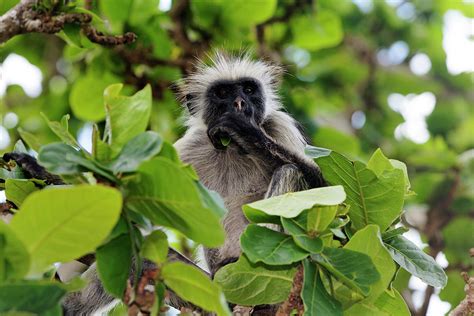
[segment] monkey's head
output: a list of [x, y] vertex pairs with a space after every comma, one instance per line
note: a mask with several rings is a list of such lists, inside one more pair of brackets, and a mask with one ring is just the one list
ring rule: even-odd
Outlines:
[[225, 114], [232, 111], [243, 115], [254, 124], [261, 125], [267, 115], [281, 107], [277, 95], [277, 90], [283, 70], [279, 67], [260, 61], [252, 61], [248, 55], [237, 57], [231, 57], [222, 53], [216, 53], [211, 60], [211, 64], [199, 63], [195, 72], [180, 82], [179, 89], [182, 103], [186, 106], [190, 115], [188, 119], [188, 125], [201, 125], [208, 126]]

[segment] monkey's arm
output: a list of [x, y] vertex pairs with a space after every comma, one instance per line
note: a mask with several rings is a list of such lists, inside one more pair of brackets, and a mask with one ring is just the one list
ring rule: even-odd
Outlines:
[[245, 153], [255, 155], [267, 164], [272, 164], [275, 170], [280, 167], [287, 164], [296, 165], [303, 175], [304, 179], [310, 188], [325, 186], [325, 182], [319, 169], [315, 163], [305, 159], [296, 153], [289, 150], [276, 142], [265, 133], [263, 129], [239, 113], [232, 112], [228, 112], [215, 122], [208, 130], [208, 135], [212, 143], [216, 149], [224, 150], [225, 148], [221, 143], [221, 137], [230, 137], [233, 142]]

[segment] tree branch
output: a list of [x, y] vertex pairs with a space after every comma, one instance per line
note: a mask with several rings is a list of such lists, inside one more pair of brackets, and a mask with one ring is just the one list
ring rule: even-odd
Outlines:
[[292, 288], [289, 296], [286, 301], [281, 304], [277, 311], [276, 316], [281, 316], [290, 315], [294, 309], [297, 311], [297, 315], [303, 315], [304, 307], [300, 295], [302, 290], [304, 274], [303, 271], [303, 266], [299, 265], [298, 269], [294, 277], [293, 282]]
[[466, 284], [464, 289], [466, 296], [460, 303], [457, 307], [452, 310], [449, 316], [455, 316], [474, 315], [474, 277], [469, 277], [466, 271], [461, 273], [464, 279]]
[[136, 40], [136, 35], [130, 32], [123, 35], [116, 36], [103, 34], [90, 25], [92, 21], [92, 16], [85, 13], [68, 13], [62, 12], [56, 13], [43, 11], [34, 9], [35, 0], [23, 0], [0, 17], [0, 44], [5, 42], [17, 35], [29, 33], [39, 33], [54, 34], [63, 30], [66, 24], [75, 24], [80, 26], [84, 33], [92, 42], [103, 45], [118, 45], [131, 43]]

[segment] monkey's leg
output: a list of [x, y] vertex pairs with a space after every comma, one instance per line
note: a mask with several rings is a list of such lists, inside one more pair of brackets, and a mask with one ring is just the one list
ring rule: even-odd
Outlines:
[[285, 164], [275, 170], [264, 198], [267, 198], [284, 194], [290, 192], [295, 192], [305, 190], [309, 188], [309, 186], [306, 181], [303, 174], [297, 166], [293, 164]]

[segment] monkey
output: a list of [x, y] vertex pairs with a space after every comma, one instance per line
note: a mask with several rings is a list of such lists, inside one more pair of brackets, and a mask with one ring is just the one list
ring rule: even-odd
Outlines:
[[[239, 239], [244, 229], [249, 223], [242, 211], [242, 205], [270, 197], [326, 185], [317, 164], [305, 156], [304, 151], [307, 142], [297, 122], [284, 110], [278, 95], [278, 88], [283, 72], [282, 67], [261, 61], [253, 61], [248, 55], [232, 56], [217, 52], [208, 66], [203, 61], [196, 66], [196, 71], [177, 83], [178, 96], [185, 109], [184, 121], [187, 128], [186, 132], [174, 145], [181, 160], [193, 166], [202, 182], [208, 189], [216, 191], [223, 199], [228, 211], [222, 222], [226, 235], [225, 243], [221, 247], [204, 249], [205, 258], [211, 277], [222, 267], [237, 260], [241, 253]], [[95, 270], [95, 264], [83, 274], [89, 283], [81, 292], [69, 294], [63, 302], [64, 315], [88, 315], [111, 304], [114, 300], [103, 288]], [[171, 293], [170, 305], [179, 309], [185, 303]], [[187, 261], [184, 258], [179, 258], [175, 251], [173, 260]], [[153, 266], [152, 262], [146, 262], [145, 266]], [[223, 140], [230, 140], [228, 144]]]
[[[324, 186], [325, 182], [317, 165], [303, 154], [307, 142], [297, 123], [288, 113], [284, 112], [277, 91], [283, 72], [281, 67], [261, 61], [254, 61], [247, 55], [233, 57], [217, 52], [209, 65], [199, 64], [196, 71], [179, 83], [179, 93], [181, 101], [188, 109], [186, 120], [187, 130], [182, 138], [174, 144], [182, 161], [191, 164], [195, 169], [202, 183], [209, 189], [218, 192], [225, 202], [228, 212], [223, 220], [223, 225], [227, 235], [224, 245], [219, 248], [205, 249], [205, 256], [211, 275], [215, 274], [220, 267], [237, 260], [241, 252], [239, 238], [248, 223], [241, 209], [244, 204], [286, 193]], [[230, 139], [228, 146], [223, 145], [222, 139]]]

